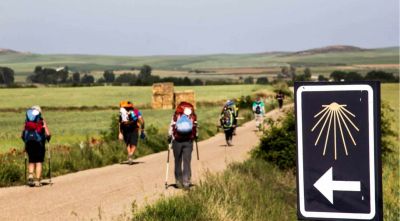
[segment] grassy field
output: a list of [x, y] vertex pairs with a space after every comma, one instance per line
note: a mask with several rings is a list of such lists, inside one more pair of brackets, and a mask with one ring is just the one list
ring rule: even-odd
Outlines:
[[[35, 104], [45, 107], [71, 107], [94, 106], [104, 107], [113, 106], [117, 107], [120, 100], [130, 100], [137, 105], [142, 105], [151, 104], [152, 87], [142, 87], [138, 86], [124, 87], [100, 86], [102, 87], [83, 87], [59, 88], [55, 87], [37, 88], [5, 89], [0, 89], [0, 97], [2, 97], [0, 104], [0, 109], [11, 108], [26, 108]], [[211, 101], [209, 102], [224, 100], [250, 94], [260, 89], [271, 88], [270, 86], [254, 85], [226, 85], [224, 86], [193, 86], [187, 87], [176, 86], [175, 91], [189, 90], [194, 90], [197, 102], [202, 101]]]
[[[25, 117], [25, 109], [35, 104], [43, 106], [43, 114], [53, 135], [52, 141], [52, 145], [72, 145], [85, 140], [89, 137], [99, 138], [101, 132], [108, 129], [113, 115], [118, 113], [118, 105], [120, 100], [128, 99], [139, 105], [149, 104], [151, 100], [151, 87], [81, 87], [77, 88], [43, 88], [21, 89], [0, 89], [0, 96], [3, 97], [0, 103], [0, 153], [13, 148], [20, 149], [23, 144], [19, 137], [21, 132]], [[243, 95], [250, 95], [256, 92], [264, 92], [272, 90], [272, 86], [248, 85], [234, 85], [230, 86], [215, 86], [175, 87], [176, 91], [191, 89], [195, 91], [197, 102], [214, 102], [228, 99], [229, 98], [237, 98]], [[143, 109], [142, 111], [147, 125], [153, 125], [162, 130], [166, 130], [169, 121], [172, 114], [172, 110], [159, 110]], [[216, 123], [220, 107], [200, 107], [197, 111], [200, 124], [209, 123]], [[68, 110], [72, 107], [93, 106], [100, 106], [99, 110], [92, 108], [89, 110]], [[52, 109], [48, 110], [44, 107], [49, 107], [54, 108], [61, 107], [64, 109], [56, 110]]]
[[[150, 56], [144, 57], [122, 56], [84, 55], [50, 55], [28, 54], [6, 54], [0, 55], [0, 66], [6, 66], [15, 70], [16, 74], [16, 80], [20, 82], [24, 82], [27, 75], [33, 71], [35, 66], [53, 67], [68, 66], [73, 71], [87, 72], [88, 71], [103, 71], [108, 69], [115, 70], [125, 70], [147, 64], [151, 66], [155, 69], [164, 70], [177, 70], [204, 69], [259, 67], [265, 68], [278, 67], [290, 64], [301, 66], [306, 66], [319, 68], [319, 72], [326, 73], [325, 69], [331, 69], [335, 66], [339, 67], [356, 65], [399, 64], [399, 60], [398, 47], [388, 48], [374, 49], [363, 51], [320, 53], [308, 55], [301, 55], [284, 52], [270, 53], [246, 54], [235, 54], [172, 56]], [[192, 77], [210, 77], [210, 75], [198, 74], [193, 73], [186, 75]], [[378, 68], [399, 73], [398, 66], [394, 68]], [[368, 70], [368, 68], [359, 67], [359, 71]]]

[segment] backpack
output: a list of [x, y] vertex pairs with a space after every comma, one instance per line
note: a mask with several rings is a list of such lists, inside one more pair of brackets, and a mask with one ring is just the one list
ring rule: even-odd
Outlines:
[[221, 125], [224, 129], [228, 129], [232, 127], [233, 125], [233, 113], [230, 109], [226, 108], [223, 112], [222, 116], [221, 117], [221, 124], [223, 125]]
[[180, 135], [184, 135], [189, 134], [192, 132], [193, 127], [193, 123], [189, 118], [187, 115], [183, 114], [181, 115], [180, 115], [176, 122], [176, 130]]
[[255, 109], [255, 113], [257, 114], [261, 114], [261, 108], [260, 104], [255, 104], [257, 105]]
[[[181, 102], [177, 107], [174, 114], [173, 119], [174, 122], [173, 131], [174, 138], [177, 140], [185, 140], [192, 139], [196, 131], [193, 131], [194, 127], [194, 126], [197, 122], [197, 117], [195, 113], [194, 114], [194, 109], [192, 105], [189, 103], [185, 102]], [[191, 109], [191, 114], [189, 115], [184, 114], [185, 107]]]
[[24, 129], [23, 134], [23, 136], [25, 143], [32, 141], [41, 142], [43, 139], [42, 135], [43, 127], [43, 120], [39, 111], [35, 109], [28, 109], [26, 113], [26, 117]]

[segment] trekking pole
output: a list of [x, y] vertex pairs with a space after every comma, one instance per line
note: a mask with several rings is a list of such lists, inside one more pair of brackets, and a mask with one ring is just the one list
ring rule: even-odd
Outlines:
[[[52, 184], [52, 180], [50, 179], [52, 179], [51, 172], [51, 149], [49, 144], [48, 150], [49, 154], [48, 152], [48, 157], [49, 171], [49, 184]], [[50, 142], [48, 141], [47, 141], [48, 143]]]
[[168, 183], [169, 167], [169, 162], [170, 154], [170, 150], [172, 146], [172, 138], [171, 141], [168, 145], [168, 152], [167, 159], [166, 172], [165, 185], [165, 189], [168, 189]]
[[197, 139], [195, 139], [196, 148], [197, 156], [197, 160], [199, 160], [199, 155], [198, 146]]
[[28, 184], [27, 183], [27, 154], [25, 150], [24, 155], [24, 185]]

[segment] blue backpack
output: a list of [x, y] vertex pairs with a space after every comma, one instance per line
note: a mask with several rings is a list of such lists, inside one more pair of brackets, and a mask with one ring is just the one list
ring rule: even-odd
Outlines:
[[23, 136], [25, 143], [32, 141], [41, 142], [43, 139], [42, 135], [43, 125], [43, 121], [40, 112], [34, 109], [28, 109], [26, 113], [25, 127], [24, 128]]
[[192, 132], [193, 127], [193, 123], [186, 114], [182, 114], [176, 122], [176, 131], [180, 134], [188, 134]]

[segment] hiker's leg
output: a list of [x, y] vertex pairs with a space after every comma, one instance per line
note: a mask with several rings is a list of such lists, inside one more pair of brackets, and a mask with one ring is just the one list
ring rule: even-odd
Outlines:
[[189, 186], [191, 178], [191, 162], [193, 147], [193, 142], [191, 141], [187, 141], [189, 142], [184, 142], [184, 146], [182, 150], [183, 154], [183, 182], [184, 186]]
[[39, 180], [41, 179], [42, 169], [42, 163], [40, 162], [38, 162], [35, 164], [36, 168], [36, 179]]
[[230, 140], [229, 139], [229, 130], [224, 130], [225, 138], [226, 141]]
[[35, 167], [35, 163], [31, 163], [31, 161], [28, 166], [28, 170], [29, 174], [33, 174], [34, 172]]
[[175, 170], [174, 168], [175, 179], [180, 182], [182, 182], [182, 145], [183, 147], [182, 143], [175, 141], [173, 141], [172, 147], [174, 156]]
[[279, 109], [281, 109], [283, 105], [283, 100], [278, 100], [279, 105]]

